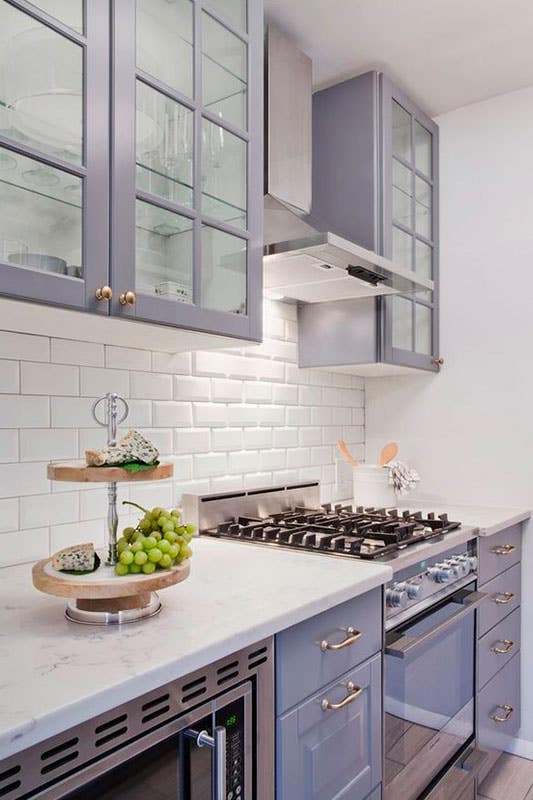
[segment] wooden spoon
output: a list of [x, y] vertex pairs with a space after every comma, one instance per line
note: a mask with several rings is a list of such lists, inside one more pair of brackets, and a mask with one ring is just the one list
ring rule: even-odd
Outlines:
[[380, 466], [384, 466], [391, 462], [396, 456], [398, 452], [398, 445], [394, 442], [390, 442], [383, 447], [381, 451], [380, 458]]
[[347, 446], [343, 440], [338, 440], [337, 443], [339, 449], [345, 461], [346, 461], [353, 466], [356, 467], [357, 463], [347, 447]]

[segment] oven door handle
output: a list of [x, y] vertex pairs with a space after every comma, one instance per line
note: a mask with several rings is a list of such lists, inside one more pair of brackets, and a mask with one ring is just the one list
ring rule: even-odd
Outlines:
[[226, 729], [220, 725], [214, 728], [214, 734], [212, 737], [206, 730], [198, 731], [190, 728], [183, 731], [181, 735], [186, 738], [193, 739], [198, 748], [207, 747], [211, 749], [212, 779], [212, 800], [226, 800]]
[[386, 646], [385, 653], [388, 655], [403, 659], [407, 657], [420, 646], [432, 640], [442, 634], [459, 621], [474, 612], [488, 596], [484, 593], [475, 591], [466, 591], [460, 594], [460, 602], [463, 607], [451, 617], [420, 636], [413, 636], [405, 635], [392, 642]]

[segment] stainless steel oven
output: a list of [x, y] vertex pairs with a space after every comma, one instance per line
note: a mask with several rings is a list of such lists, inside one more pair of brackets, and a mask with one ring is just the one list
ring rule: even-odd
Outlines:
[[0, 764], [0, 777], [11, 774], [11, 790], [0, 784], [2, 800], [37, 798], [41, 800], [188, 800], [274, 800], [274, 736], [273, 653], [272, 640], [236, 654], [207, 668], [116, 708]]
[[388, 607], [384, 671], [384, 800], [415, 800], [428, 796], [450, 776], [448, 786], [457, 783], [457, 762], [463, 768], [465, 780], [459, 780], [457, 791], [451, 789], [442, 796], [449, 800], [461, 797], [468, 782], [473, 780], [471, 750], [475, 740], [475, 679], [476, 611], [485, 596], [476, 591], [476, 559], [471, 550], [461, 553], [442, 556], [435, 563], [417, 564], [397, 575], [394, 585], [387, 589]]

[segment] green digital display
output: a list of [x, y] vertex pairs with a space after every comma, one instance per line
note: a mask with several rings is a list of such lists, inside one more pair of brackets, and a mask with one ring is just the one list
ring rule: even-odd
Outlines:
[[235, 725], [237, 721], [237, 716], [235, 715], [230, 715], [232, 716], [228, 717], [225, 724], [227, 728], [229, 728]]

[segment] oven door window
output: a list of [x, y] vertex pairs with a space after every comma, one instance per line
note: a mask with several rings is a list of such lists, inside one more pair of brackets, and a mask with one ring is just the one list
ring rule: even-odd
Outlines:
[[[211, 753], [208, 747], [198, 748], [192, 742], [180, 740], [180, 735], [175, 735], [134, 757], [82, 788], [67, 796], [64, 800], [136, 800], [212, 800], [212, 786]], [[197, 723], [200, 729], [210, 729], [210, 719]]]
[[463, 607], [452, 596], [447, 602], [413, 622], [408, 623], [387, 636], [387, 646], [392, 642], [412, 643], [403, 652], [392, 654], [389, 646], [385, 661], [385, 800], [414, 800], [431, 782], [471, 738], [474, 733], [474, 676], [475, 613], [459, 613]]

